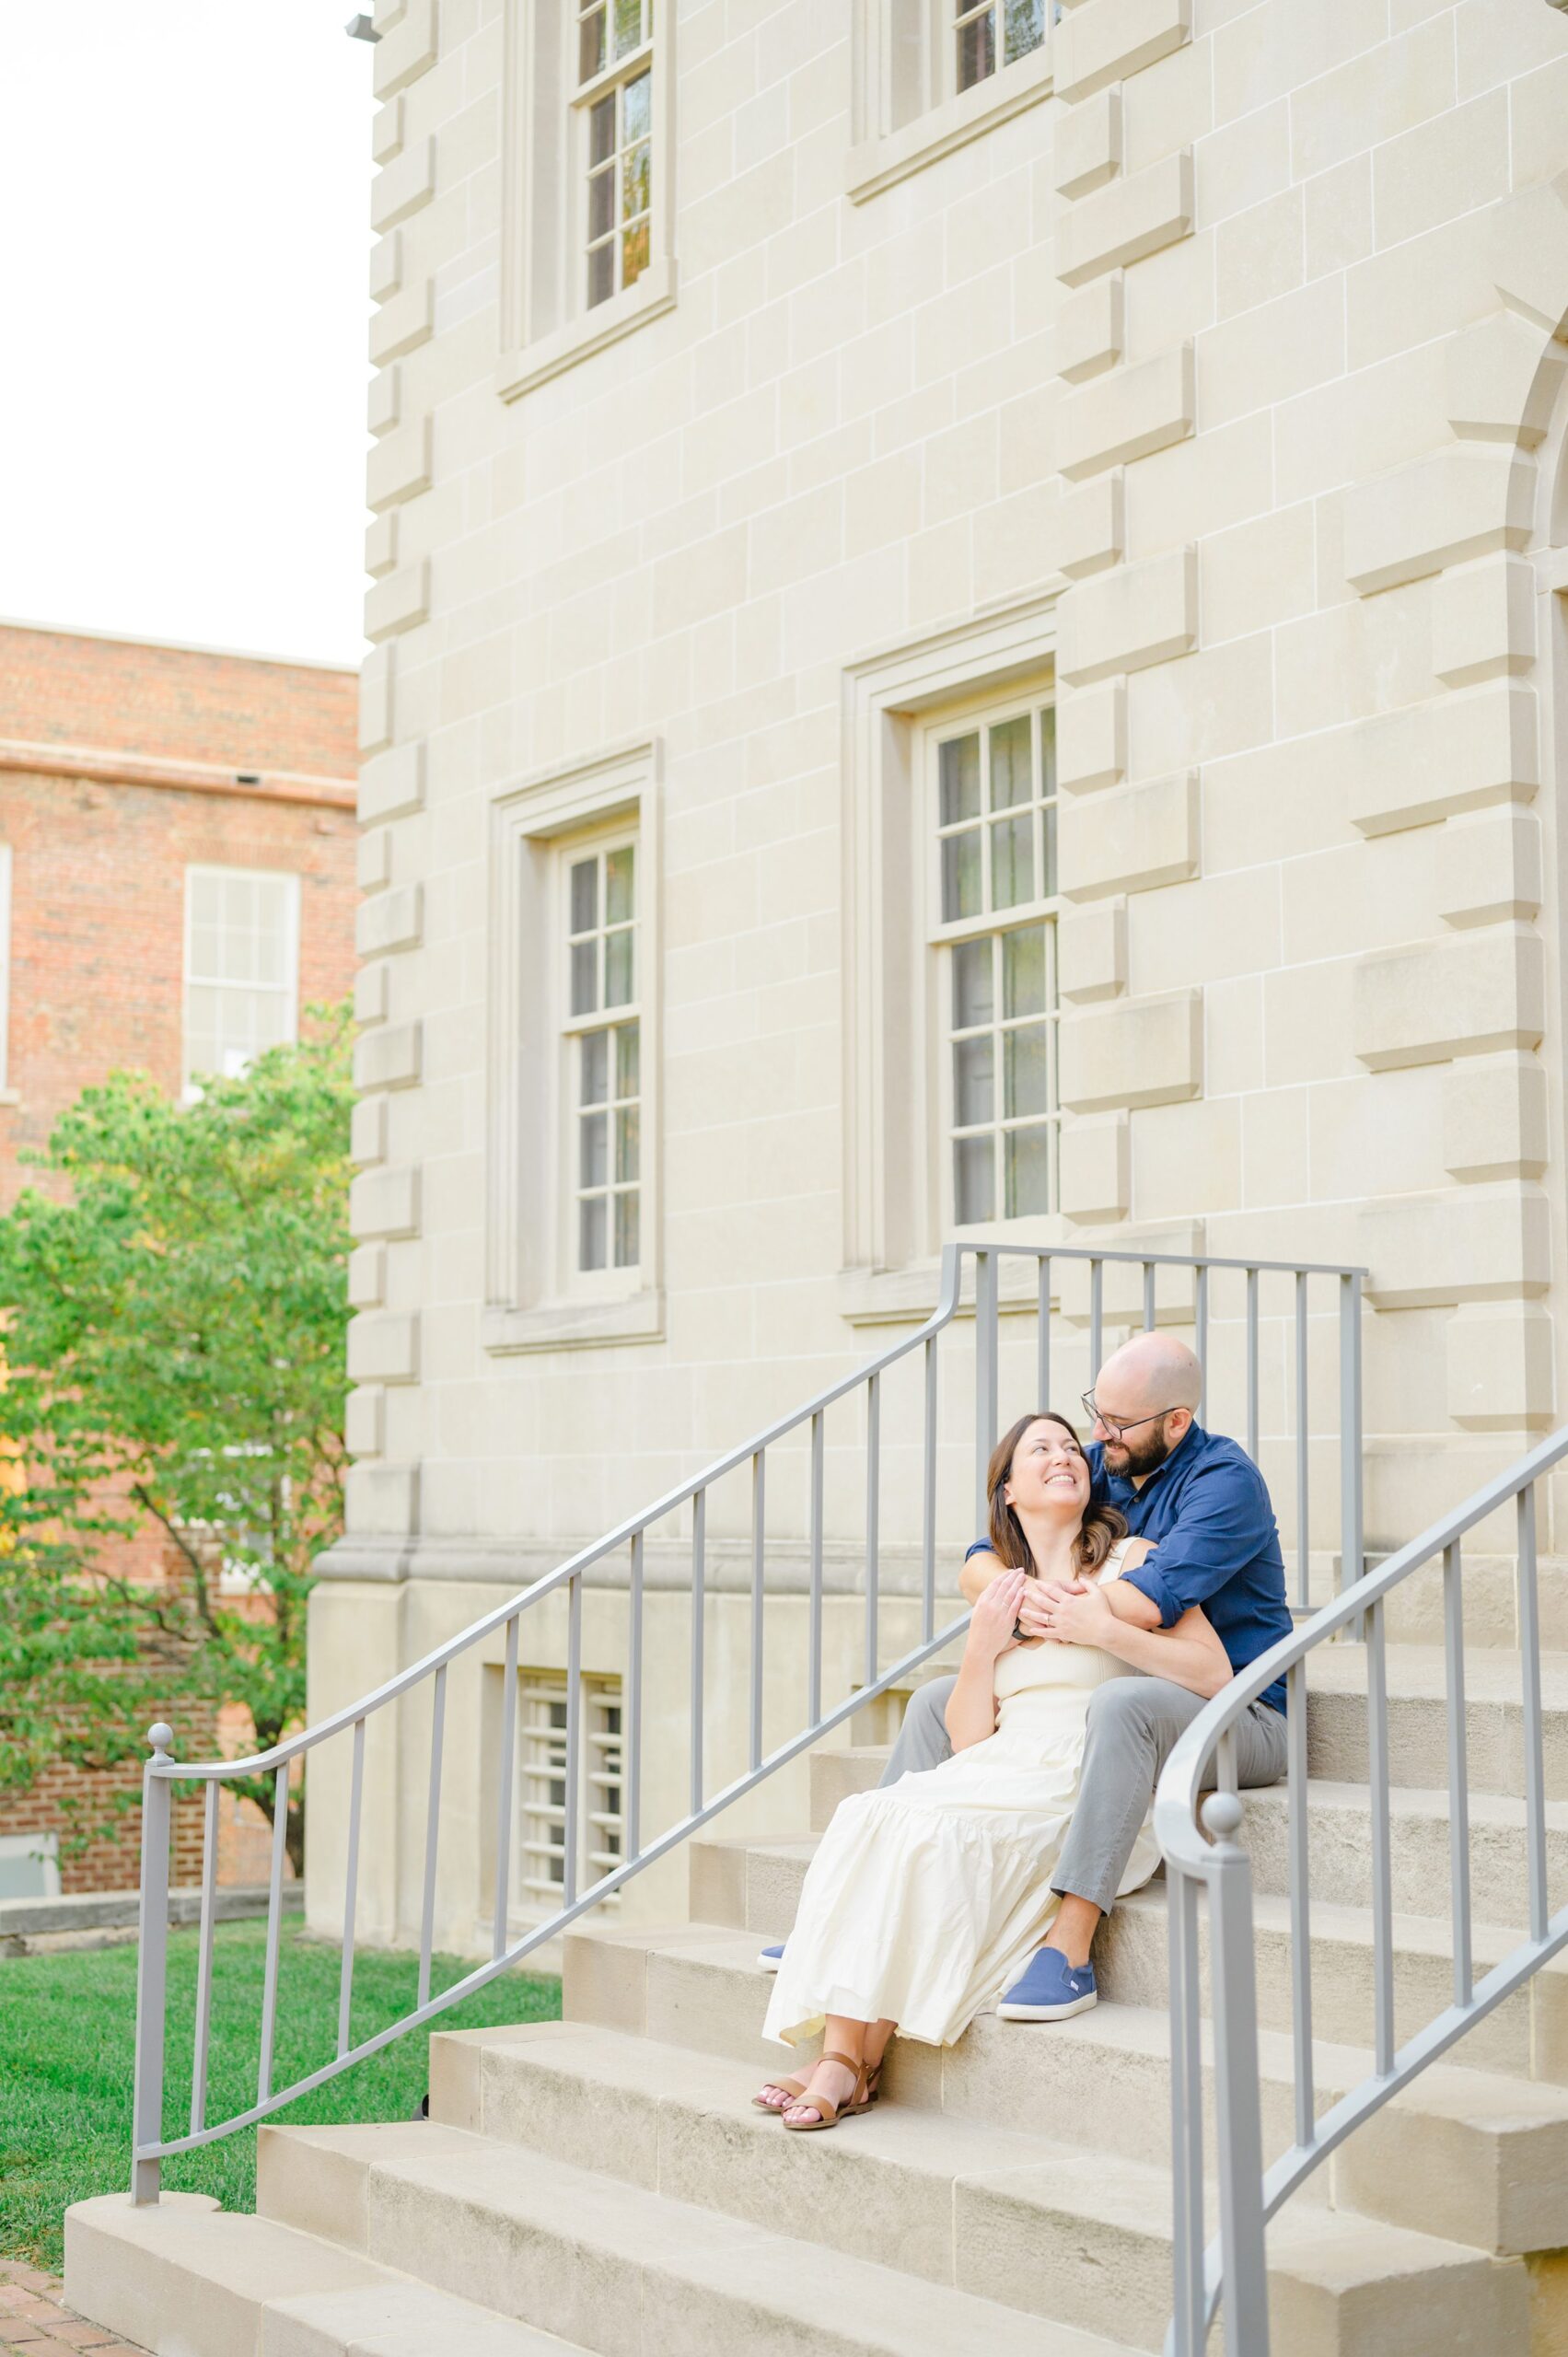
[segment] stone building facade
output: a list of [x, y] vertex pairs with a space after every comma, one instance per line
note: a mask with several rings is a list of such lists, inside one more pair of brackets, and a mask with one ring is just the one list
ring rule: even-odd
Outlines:
[[[1540, 0], [394, 0], [377, 9], [369, 635], [360, 721], [363, 908], [351, 1529], [317, 1606], [317, 1695], [340, 1703], [927, 1314], [944, 1237], [984, 1233], [1365, 1265], [1368, 1546], [1400, 1542], [1561, 1417], [1565, 1349], [1561, 822], [1568, 533], [1568, 18]], [[860, 1509], [829, 1474], [833, 1561], [853, 1588]], [[475, 1849], [442, 1887], [447, 1936], [471, 1937]], [[1264, 1354], [1264, 1432], [1278, 1427], [1288, 1377], [1283, 1326]], [[607, 1591], [584, 1661], [614, 1676], [621, 1607]], [[323, 1813], [320, 1917], [337, 1855]], [[716, 1540], [745, 1552], [742, 1501]], [[407, 1922], [389, 1880], [372, 1912]]]
[[[57, 1183], [28, 1165], [82, 1089], [117, 1069], [143, 1069], [174, 1095], [198, 1072], [293, 1034], [304, 1006], [345, 997], [354, 977], [356, 675], [352, 669], [9, 623], [0, 638], [0, 1208], [26, 1186]], [[64, 1797], [89, 1798], [93, 1777], [62, 1766], [27, 1794], [6, 1796], [0, 1817], [0, 1896], [30, 1893], [53, 1879], [37, 1840], [61, 1832]], [[135, 1887], [140, 1818], [134, 1813], [110, 1819], [86, 1851], [66, 1844], [57, 1869], [66, 1893]], [[224, 1828], [229, 1878], [256, 1878], [255, 1826], [242, 1810]], [[178, 1810], [176, 1876], [186, 1883], [200, 1876], [200, 1802]], [[180, 1573], [151, 1527], [132, 1551], [135, 1574], [156, 1581]], [[186, 1725], [181, 1738], [192, 1752], [212, 1737]]]

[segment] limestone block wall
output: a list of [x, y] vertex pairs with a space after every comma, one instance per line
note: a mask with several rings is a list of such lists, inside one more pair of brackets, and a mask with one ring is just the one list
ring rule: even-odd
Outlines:
[[[530, 0], [396, 0], [377, 12], [369, 636], [361, 713], [363, 855], [351, 1533], [329, 1571], [418, 1591], [483, 1555], [489, 1587], [606, 1527], [929, 1310], [942, 1221], [932, 1178], [936, 1021], [922, 928], [915, 749], [926, 716], [1020, 679], [1057, 703], [1061, 1208], [1028, 1232], [1057, 1240], [1357, 1260], [1367, 1265], [1368, 1540], [1397, 1543], [1563, 1412], [1562, 596], [1568, 578], [1568, 20], [1537, 0], [1074, 0], [1016, 102], [920, 150], [917, 131], [866, 145], [866, 42], [879, 0], [681, 0], [671, 21], [670, 268], [645, 320], [573, 364], [506, 365], [518, 183], [513, 69]], [[509, 1216], [494, 1138], [496, 807], [520, 789], [633, 758], [644, 772], [643, 871], [657, 901], [656, 1216], [636, 1339], [505, 1339], [487, 1294], [494, 1221]], [[848, 1580], [862, 1505], [850, 1478], [829, 1485]], [[1264, 1425], [1282, 1427], [1289, 1345], [1269, 1338]], [[1064, 1387], [1086, 1359], [1084, 1302], [1063, 1299]], [[346, 1632], [318, 1665], [324, 1699], [357, 1675]], [[716, 1556], [744, 1545], [740, 1506], [711, 1527]], [[889, 1543], [911, 1541], [913, 1508], [887, 1503]], [[804, 1506], [778, 1500], [780, 1537], [797, 1542]]]

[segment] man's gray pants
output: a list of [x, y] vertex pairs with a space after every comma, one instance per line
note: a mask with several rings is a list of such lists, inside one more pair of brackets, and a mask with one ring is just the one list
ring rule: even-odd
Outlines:
[[[1080, 1797], [1052, 1876], [1052, 1890], [1079, 1897], [1109, 1912], [1165, 1763], [1180, 1735], [1204, 1706], [1205, 1699], [1164, 1678], [1138, 1676], [1114, 1678], [1094, 1689], [1089, 1698]], [[935, 1769], [953, 1755], [943, 1715], [956, 1679], [948, 1677], [924, 1685], [912, 1696], [881, 1783], [890, 1785], [907, 1771]], [[1234, 1727], [1237, 1780], [1242, 1788], [1270, 1784], [1285, 1776], [1287, 1762], [1285, 1718], [1271, 1706], [1258, 1701]]]

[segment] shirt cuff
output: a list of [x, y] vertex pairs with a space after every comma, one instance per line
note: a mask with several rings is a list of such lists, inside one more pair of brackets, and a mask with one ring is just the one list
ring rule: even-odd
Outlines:
[[1120, 1574], [1122, 1579], [1144, 1594], [1160, 1611], [1162, 1628], [1170, 1629], [1187, 1608], [1184, 1601], [1162, 1575], [1153, 1556], [1139, 1565]]

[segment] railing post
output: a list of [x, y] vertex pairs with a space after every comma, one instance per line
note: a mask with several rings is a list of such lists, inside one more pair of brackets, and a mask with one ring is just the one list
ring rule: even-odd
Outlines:
[[1361, 1325], [1362, 1281], [1359, 1273], [1350, 1272], [1341, 1277], [1341, 1422], [1342, 1494], [1341, 1589], [1346, 1588], [1363, 1576], [1363, 1472]]
[[1172, 1864], [1167, 1873], [1170, 2028], [1170, 2078], [1174, 2197], [1173, 2233], [1174, 2306], [1172, 2357], [1202, 2357], [1205, 2340], [1204, 2297], [1202, 2080], [1198, 1928], [1199, 1885], [1194, 1877]]
[[1212, 1794], [1202, 1809], [1203, 1823], [1214, 1844], [1210, 1875], [1212, 1997], [1223, 2310], [1225, 2347], [1243, 2357], [1270, 2357], [1262, 2177], [1263, 2172], [1250, 1863], [1234, 1838], [1243, 1821], [1242, 1805], [1234, 1794]]
[[172, 1729], [161, 1721], [148, 1731], [151, 1757], [144, 1771], [137, 1986], [137, 2013], [133, 2122], [134, 2149], [132, 2201], [138, 2205], [157, 2205], [159, 2200], [162, 2163], [157, 2158], [138, 2158], [140, 2148], [161, 2142], [165, 2059], [165, 2014], [172, 1787], [156, 1770], [171, 1759]]
[[981, 1249], [975, 1254], [974, 1309], [976, 1362], [976, 1528], [983, 1531], [987, 1518], [986, 1474], [991, 1452], [998, 1437], [998, 1322], [999, 1276], [997, 1254]]

